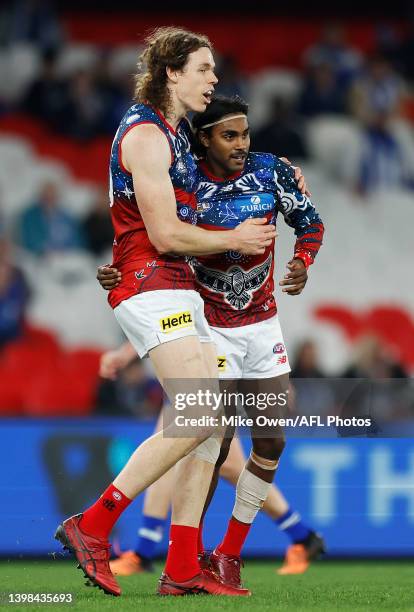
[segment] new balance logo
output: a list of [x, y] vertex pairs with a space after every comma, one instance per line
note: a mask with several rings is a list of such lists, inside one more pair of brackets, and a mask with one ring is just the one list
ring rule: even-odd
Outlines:
[[103, 505], [107, 510], [111, 512], [114, 510], [115, 510], [116, 506], [115, 502], [107, 499], [105, 498], [103, 501]]
[[168, 316], [160, 320], [160, 327], [163, 332], [168, 333], [180, 328], [193, 327], [194, 325], [191, 313], [187, 311]]

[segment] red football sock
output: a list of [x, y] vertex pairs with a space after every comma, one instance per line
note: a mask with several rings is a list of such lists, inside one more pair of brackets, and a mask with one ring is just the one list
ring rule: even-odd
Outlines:
[[124, 495], [121, 491], [111, 484], [94, 504], [85, 511], [79, 524], [80, 528], [86, 533], [96, 537], [107, 538], [115, 523], [123, 512], [132, 501]]
[[197, 555], [198, 528], [194, 527], [178, 525], [171, 525], [169, 547], [165, 569], [165, 573], [175, 582], [183, 582], [189, 580], [201, 572]]
[[198, 554], [203, 554], [205, 550], [204, 548], [203, 539], [203, 520], [201, 520], [199, 525], [198, 532]]
[[229, 520], [227, 531], [222, 542], [218, 547], [219, 551], [226, 555], [235, 556], [240, 556], [244, 543], [251, 527], [251, 524], [242, 523], [233, 517]]

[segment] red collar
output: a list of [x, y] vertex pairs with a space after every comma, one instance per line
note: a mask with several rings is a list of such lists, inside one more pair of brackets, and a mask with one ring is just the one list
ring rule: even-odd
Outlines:
[[171, 131], [174, 136], [176, 135], [176, 131], [168, 122], [165, 117], [160, 110], [156, 108], [151, 105], [151, 106], [155, 112], [156, 113], [167, 128], [170, 132]]

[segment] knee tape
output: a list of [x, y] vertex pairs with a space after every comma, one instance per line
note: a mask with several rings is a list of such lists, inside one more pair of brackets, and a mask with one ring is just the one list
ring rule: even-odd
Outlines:
[[191, 451], [190, 455], [191, 454], [206, 462], [211, 463], [215, 465], [219, 456], [221, 444], [220, 443], [220, 439], [212, 436], [211, 437], [202, 442], [198, 447]]
[[272, 471], [277, 469], [279, 461], [280, 460], [271, 460], [263, 458], [258, 455], [253, 451], [251, 451], [250, 455], [250, 459], [253, 463], [259, 467], [264, 470]]
[[237, 485], [236, 492], [236, 501], [233, 510], [233, 516], [242, 523], [251, 524], [259, 511], [262, 507], [268, 495], [271, 484], [264, 481], [244, 468], [240, 475]]

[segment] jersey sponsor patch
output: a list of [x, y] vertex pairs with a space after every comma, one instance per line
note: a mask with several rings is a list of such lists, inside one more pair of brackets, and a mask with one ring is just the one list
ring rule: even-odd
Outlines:
[[227, 364], [226, 360], [226, 356], [217, 356], [217, 363], [218, 369], [220, 372], [224, 372], [226, 369]]
[[160, 327], [161, 331], [165, 333], [169, 333], [178, 329], [183, 328], [193, 328], [194, 324], [191, 312], [190, 311], [186, 311], [171, 315], [167, 317], [160, 319]]

